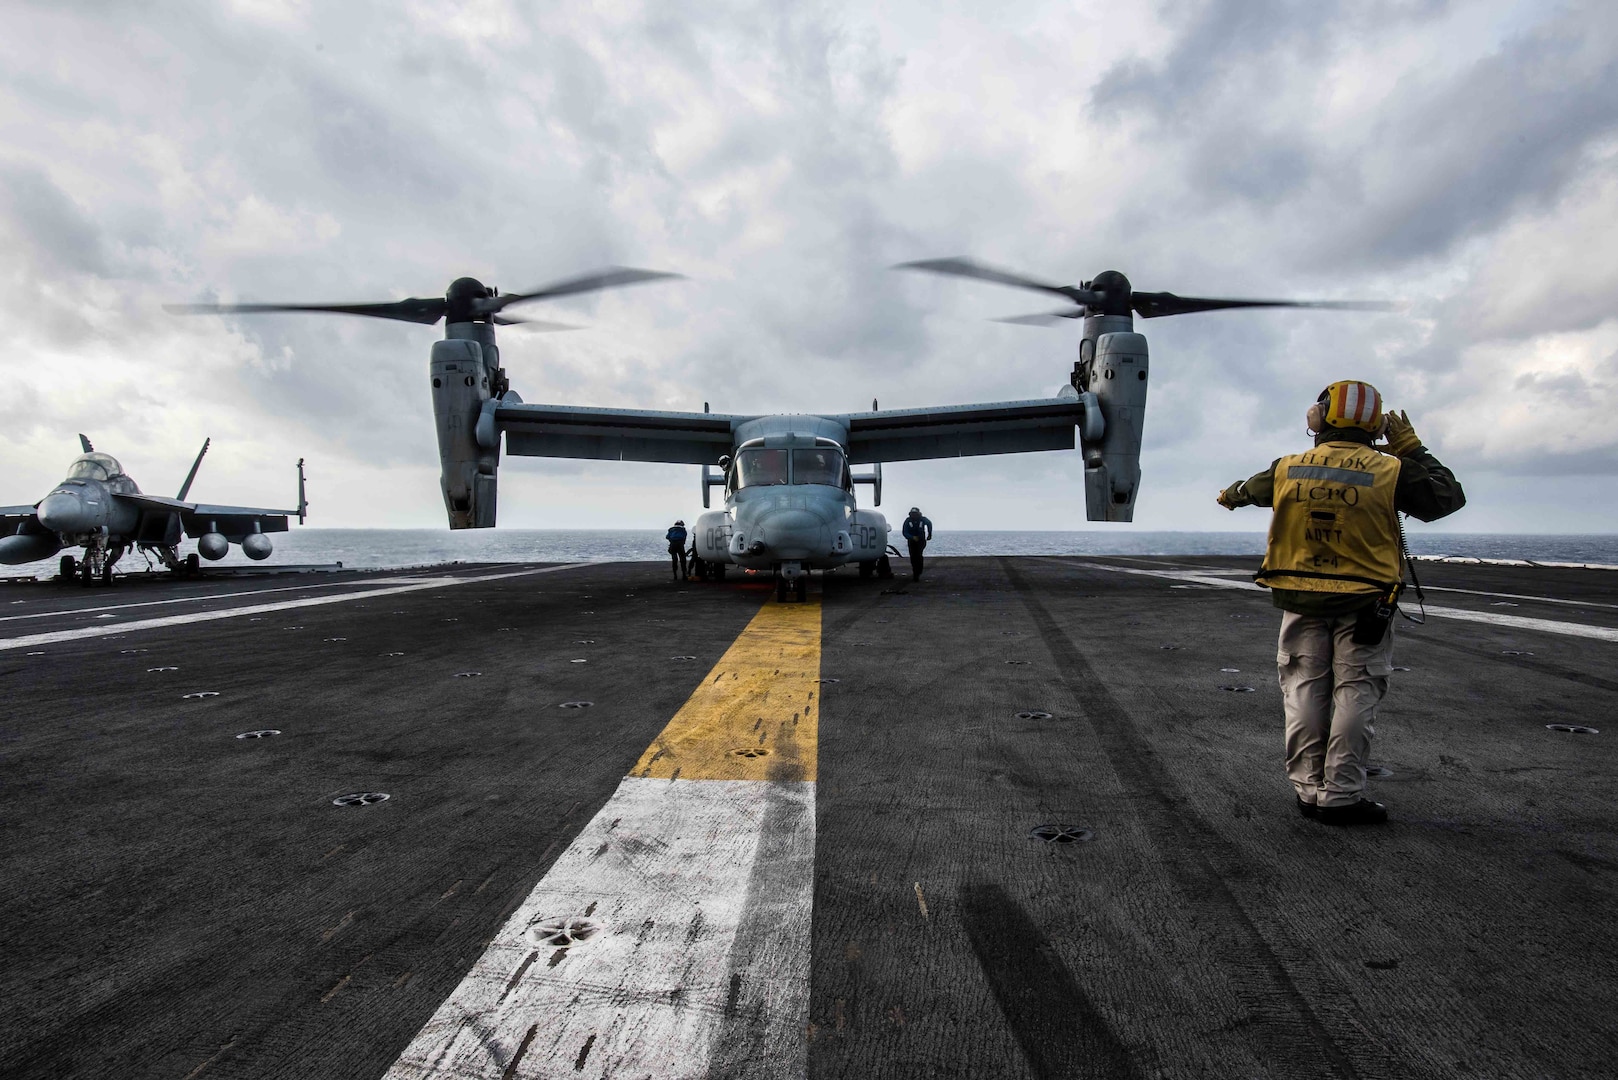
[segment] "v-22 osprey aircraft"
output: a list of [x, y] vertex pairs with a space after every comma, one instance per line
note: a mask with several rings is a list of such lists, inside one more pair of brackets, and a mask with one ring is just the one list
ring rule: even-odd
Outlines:
[[[774, 573], [779, 597], [806, 595], [808, 571], [858, 563], [862, 575], [871, 575], [888, 550], [889, 526], [881, 512], [856, 506], [855, 485], [869, 484], [881, 505], [881, 462], [1074, 447], [1075, 425], [1088, 415], [1091, 437], [1101, 433], [1096, 398], [1069, 386], [1055, 399], [933, 409], [877, 411], [844, 415], [732, 415], [526, 404], [509, 383], [495, 339], [495, 326], [521, 322], [544, 329], [558, 327], [502, 314], [512, 304], [676, 276], [628, 268], [612, 268], [523, 293], [503, 295], [470, 277], [454, 281], [443, 298], [415, 298], [388, 303], [335, 305], [195, 304], [169, 306], [176, 314], [322, 311], [432, 324], [446, 318], [445, 339], [433, 344], [428, 374], [442, 466], [441, 486], [451, 529], [494, 527], [501, 446], [512, 455], [700, 464], [703, 506], [709, 508], [713, 488], [724, 488], [725, 507], [699, 516], [694, 530], [696, 551], [709, 577], [722, 577], [728, 567]], [[856, 474], [850, 466], [868, 463], [870, 470]]]
[[[96, 452], [87, 436], [79, 435], [83, 453], [70, 465], [67, 477], [35, 505], [0, 507], [0, 563], [15, 565], [49, 558], [66, 546], [83, 547], [83, 559], [62, 555], [59, 572], [65, 581], [77, 576], [86, 584], [110, 584], [114, 565], [130, 547], [155, 555], [171, 571], [193, 573], [201, 566], [199, 558], [222, 559], [235, 542], [249, 559], [263, 560], [273, 552], [270, 532], [285, 532], [292, 514], [303, 524], [307, 510], [303, 460], [298, 461], [298, 507], [295, 511], [185, 502], [211, 441], [206, 439], [175, 499], [145, 494], [112, 455]], [[198, 550], [182, 558], [177, 549], [184, 535], [198, 539]]]
[[527, 404], [511, 387], [495, 341], [495, 326], [523, 323], [542, 329], [568, 328], [503, 314], [513, 305], [678, 276], [629, 268], [610, 268], [520, 293], [503, 294], [471, 277], [456, 279], [443, 296], [357, 304], [186, 304], [167, 307], [174, 314], [329, 312], [435, 325], [445, 320], [445, 338], [432, 346], [429, 375], [441, 466], [441, 483], [450, 529], [494, 527], [502, 436], [506, 453], [523, 456], [694, 464], [702, 466], [701, 490], [705, 509], [714, 486], [724, 488], [726, 506], [696, 519], [695, 552], [716, 576], [730, 566], [775, 573], [780, 597], [806, 594], [806, 572], [854, 563], [868, 576], [887, 552], [889, 528], [883, 514], [856, 507], [855, 485], [869, 484], [880, 506], [882, 462], [1082, 448], [1087, 517], [1099, 521], [1131, 521], [1139, 485], [1139, 463], [1148, 375], [1147, 339], [1133, 330], [1133, 318], [1247, 307], [1381, 308], [1377, 303], [1205, 299], [1134, 291], [1125, 275], [1111, 270], [1077, 286], [1053, 285], [958, 258], [904, 264], [903, 268], [973, 278], [1060, 296], [1071, 306], [1054, 314], [1005, 320], [1015, 322], [1083, 321], [1079, 358], [1069, 380], [1050, 398], [931, 408], [830, 414], [733, 415]]

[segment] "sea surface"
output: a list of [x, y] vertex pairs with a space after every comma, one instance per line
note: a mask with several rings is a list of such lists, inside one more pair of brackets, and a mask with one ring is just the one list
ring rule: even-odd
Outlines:
[[[340, 564], [350, 568], [396, 568], [452, 562], [605, 561], [656, 561], [668, 558], [662, 531], [504, 529], [451, 532], [446, 529], [391, 530], [302, 528], [273, 536], [275, 551], [265, 564]], [[1259, 555], [1265, 548], [1264, 532], [1161, 532], [1087, 530], [1083, 531], [940, 531], [927, 549], [930, 556], [1041, 555]], [[1413, 554], [1618, 566], [1618, 535], [1536, 535], [1427, 533], [1412, 531], [1409, 538]], [[55, 573], [56, 559], [15, 567], [0, 567], [0, 576]], [[145, 570], [145, 560], [136, 552], [122, 559], [117, 569], [125, 573]], [[216, 566], [253, 565], [233, 547], [229, 556]]]

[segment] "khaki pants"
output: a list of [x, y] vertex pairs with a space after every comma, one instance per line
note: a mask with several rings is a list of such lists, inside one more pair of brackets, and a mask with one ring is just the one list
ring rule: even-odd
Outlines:
[[1355, 803], [1363, 794], [1376, 708], [1386, 691], [1393, 653], [1393, 627], [1378, 645], [1359, 645], [1351, 641], [1356, 615], [1323, 618], [1283, 612], [1277, 655], [1278, 676], [1285, 706], [1285, 745], [1288, 775], [1301, 801], [1322, 806], [1340, 806]]

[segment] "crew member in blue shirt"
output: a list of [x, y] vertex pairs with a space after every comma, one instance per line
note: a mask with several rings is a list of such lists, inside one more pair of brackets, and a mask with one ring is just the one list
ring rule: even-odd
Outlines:
[[930, 520], [923, 516], [919, 508], [913, 506], [903, 524], [902, 535], [907, 541], [914, 580], [919, 580], [923, 571], [923, 552], [927, 542], [931, 540], [933, 533], [933, 526]]
[[667, 549], [671, 557], [674, 581], [684, 580], [687, 575], [687, 563], [686, 542], [688, 534], [683, 520], [677, 520], [667, 533], [666, 538], [668, 545]]

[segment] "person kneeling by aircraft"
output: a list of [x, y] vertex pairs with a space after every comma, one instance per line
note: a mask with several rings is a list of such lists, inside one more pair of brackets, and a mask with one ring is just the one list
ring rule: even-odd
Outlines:
[[1315, 449], [1279, 458], [1268, 469], [1223, 490], [1216, 500], [1228, 509], [1252, 505], [1273, 507], [1266, 554], [1255, 581], [1271, 589], [1273, 602], [1283, 612], [1277, 651], [1278, 678], [1284, 701], [1286, 763], [1301, 814], [1337, 826], [1386, 821], [1386, 807], [1363, 797], [1374, 718], [1392, 669], [1393, 621], [1407, 560], [1398, 513], [1433, 522], [1465, 505], [1465, 495], [1455, 476], [1422, 445], [1404, 412], [1384, 414], [1379, 392], [1367, 382], [1343, 381], [1329, 384], [1306, 414]]

